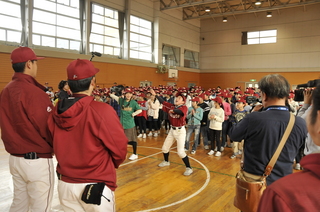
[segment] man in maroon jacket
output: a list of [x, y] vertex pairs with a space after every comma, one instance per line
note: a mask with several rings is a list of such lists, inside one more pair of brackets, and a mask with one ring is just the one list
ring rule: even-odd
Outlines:
[[13, 202], [9, 212], [34, 211], [45, 212], [50, 211], [53, 191], [54, 177], [54, 171], [52, 159], [52, 155], [53, 151], [52, 146], [48, 143], [50, 140], [50, 135], [47, 129], [47, 119], [53, 107], [47, 95], [44, 91], [44, 87], [35, 80], [37, 73], [37, 60], [42, 59], [36, 56], [32, 49], [25, 47], [19, 47], [11, 52], [11, 60], [14, 73], [12, 80], [3, 90], [0, 95], [0, 119], [1, 135], [6, 151], [10, 154], [9, 161], [10, 171], [12, 175], [14, 187], [14, 195]]
[[[65, 212], [72, 211], [93, 211], [98, 212], [115, 211], [115, 204], [114, 191], [117, 187], [116, 182], [116, 169], [125, 159], [127, 151], [127, 138], [124, 133], [122, 126], [114, 109], [107, 104], [95, 101], [91, 95], [96, 83], [96, 79], [95, 75], [98, 71], [89, 60], [85, 60], [77, 59], [69, 64], [67, 70], [68, 80], [68, 84], [73, 94], [71, 97], [59, 101], [54, 111], [48, 120], [49, 129], [53, 137], [53, 146], [56, 157], [58, 161], [57, 171], [59, 180], [58, 191], [61, 204]], [[94, 199], [101, 203], [100, 205], [96, 204], [88, 204], [80, 199], [85, 188], [89, 184], [102, 185], [103, 193], [103, 199], [100, 194]], [[88, 194], [94, 195], [94, 191], [90, 190]]]

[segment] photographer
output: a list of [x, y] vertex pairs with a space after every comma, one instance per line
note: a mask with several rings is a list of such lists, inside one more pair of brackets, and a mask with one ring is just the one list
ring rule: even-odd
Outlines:
[[[262, 176], [267, 165], [278, 146], [288, 124], [290, 115], [289, 109], [286, 106], [286, 101], [290, 90], [290, 86], [288, 82], [282, 75], [275, 74], [264, 76], [259, 82], [259, 87], [261, 91], [262, 105], [257, 105], [253, 110], [253, 112], [247, 115], [238, 123], [231, 128], [229, 135], [232, 140], [237, 141], [242, 141], [244, 138], [244, 158], [243, 169], [245, 172], [245, 176], [256, 177]], [[307, 134], [307, 131], [305, 122], [301, 117], [296, 117], [293, 128], [279, 157], [270, 175], [266, 178], [268, 186], [269, 185], [280, 178], [292, 173], [292, 164], [294, 159], [297, 154], [300, 147], [302, 146]], [[255, 112], [260, 110], [263, 106], [263, 110], [260, 112]]]

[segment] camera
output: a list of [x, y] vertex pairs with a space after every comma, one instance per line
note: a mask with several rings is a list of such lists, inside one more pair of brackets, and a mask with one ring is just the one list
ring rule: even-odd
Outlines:
[[256, 96], [247, 96], [246, 99], [246, 101], [249, 105], [254, 104], [260, 101], [259, 100]]
[[120, 96], [122, 95], [122, 91], [126, 88], [122, 85], [119, 85], [111, 87], [110, 91], [112, 92], [110, 93], [115, 93], [115, 95], [119, 97]]
[[299, 101], [297, 102], [304, 101], [304, 90], [307, 88], [311, 88], [316, 87], [319, 82], [320, 84], [320, 79], [314, 79], [316, 80], [311, 80], [304, 84], [301, 84], [297, 85], [297, 89], [294, 92], [295, 96], [294, 97], [294, 101]]

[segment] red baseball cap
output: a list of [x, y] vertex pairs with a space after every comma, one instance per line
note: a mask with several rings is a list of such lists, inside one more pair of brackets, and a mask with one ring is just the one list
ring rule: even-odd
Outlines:
[[195, 102], [199, 102], [199, 97], [195, 97], [190, 101]]
[[26, 62], [30, 60], [37, 60], [44, 59], [44, 57], [37, 57], [33, 50], [31, 48], [25, 47], [17, 47], [19, 48], [14, 49], [11, 54], [11, 63], [14, 64], [19, 63]]
[[244, 99], [240, 99], [235, 102], [239, 103], [237, 102], [243, 102], [241, 103], [246, 104], [246, 101]]
[[184, 101], [186, 101], [186, 97], [180, 92], [179, 91], [176, 95], [176, 97], [181, 96], [182, 97]]
[[126, 88], [124, 91], [124, 93], [133, 93], [133, 90], [130, 88]]
[[68, 65], [67, 70], [68, 81], [69, 80], [79, 80], [88, 78], [97, 75], [95, 74], [99, 72], [99, 69], [95, 68], [92, 62], [88, 60], [84, 59], [78, 59], [73, 61]]
[[218, 104], [222, 104], [222, 99], [219, 97], [217, 97], [211, 100], [214, 101], [218, 103]]

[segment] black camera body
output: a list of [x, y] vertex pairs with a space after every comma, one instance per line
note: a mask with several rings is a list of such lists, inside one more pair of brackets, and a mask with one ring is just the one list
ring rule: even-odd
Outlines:
[[126, 88], [122, 85], [119, 85], [111, 87], [110, 91], [112, 92], [110, 93], [115, 93], [115, 95], [119, 97], [120, 96], [122, 95], [122, 91]]
[[307, 88], [311, 88], [316, 87], [319, 82], [320, 84], [320, 79], [314, 79], [316, 80], [311, 80], [304, 84], [301, 84], [297, 85], [297, 89], [294, 92], [295, 96], [294, 97], [294, 101], [299, 101], [297, 102], [304, 101], [304, 90]]
[[260, 102], [258, 98], [255, 96], [247, 96], [246, 99], [246, 101], [249, 105], [254, 104], [258, 102]]

